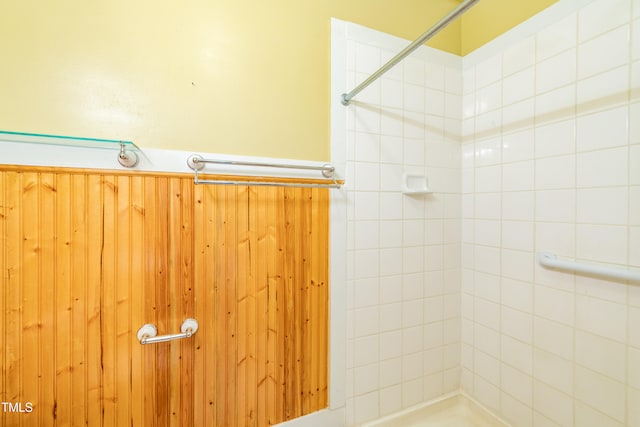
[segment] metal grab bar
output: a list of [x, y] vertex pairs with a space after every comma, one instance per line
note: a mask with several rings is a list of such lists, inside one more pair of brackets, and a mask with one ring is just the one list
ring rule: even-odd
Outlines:
[[[323, 188], [340, 188], [341, 184], [336, 179], [335, 167], [329, 164], [325, 164], [321, 166], [303, 165], [295, 165], [261, 162], [256, 162], [229, 160], [206, 159], [199, 155], [193, 154], [187, 160], [187, 164], [194, 172], [194, 184], [240, 185], [267, 186], [294, 187]], [[314, 183], [278, 182], [269, 181], [231, 180], [208, 180], [200, 179], [198, 174], [205, 166], [205, 164], [214, 164], [232, 166], [244, 166], [303, 170], [320, 171], [323, 177], [328, 179], [326, 183], [322, 182]]]
[[181, 326], [181, 333], [157, 336], [157, 329], [155, 325], [151, 324], [145, 324], [137, 331], [137, 337], [142, 345], [148, 344], [165, 342], [192, 337], [198, 329], [198, 323], [195, 319], [189, 318], [184, 320]]
[[574, 261], [570, 261], [557, 259], [557, 255], [547, 252], [539, 252], [537, 255], [537, 260], [541, 266], [550, 269], [573, 271], [574, 273], [590, 275], [617, 280], [636, 282], [640, 282], [640, 271], [635, 271], [622, 268], [618, 268], [600, 265], [590, 264], [586, 264]]
[[417, 49], [440, 31], [449, 25], [454, 20], [478, 2], [480, 0], [466, 0], [444, 17], [428, 30], [385, 64], [377, 71], [350, 92], [342, 94], [341, 101], [344, 106], [349, 105], [351, 99], [367, 87], [407, 56]]

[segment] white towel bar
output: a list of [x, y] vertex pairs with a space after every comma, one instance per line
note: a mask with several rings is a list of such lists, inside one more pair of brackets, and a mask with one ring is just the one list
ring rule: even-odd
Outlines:
[[604, 278], [634, 282], [640, 282], [640, 271], [637, 271], [620, 268], [591, 264], [586, 264], [574, 261], [563, 260], [557, 259], [557, 255], [547, 252], [538, 252], [537, 259], [540, 265], [546, 268], [553, 269], [572, 271], [576, 273], [596, 276]]

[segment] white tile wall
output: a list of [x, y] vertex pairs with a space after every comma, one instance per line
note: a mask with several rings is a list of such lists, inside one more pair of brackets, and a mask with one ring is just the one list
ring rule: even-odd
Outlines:
[[[425, 48], [395, 67], [346, 109], [347, 233], [347, 424], [358, 424], [461, 389], [515, 426], [640, 426], [640, 347], [640, 287], [543, 269], [535, 263], [535, 252], [545, 250], [569, 258], [640, 269], [640, 41], [640, 0], [585, 0], [546, 27], [517, 38], [496, 54], [493, 48], [463, 60]], [[405, 45], [392, 38], [360, 28], [347, 34], [347, 81], [354, 86]], [[434, 194], [410, 197], [399, 192], [403, 172], [427, 174]]]
[[[460, 131], [462, 78], [460, 58], [425, 48], [401, 63], [379, 80], [379, 84], [365, 89], [348, 108], [347, 133], [353, 141], [347, 148], [347, 195], [350, 201], [347, 210], [347, 259], [351, 260], [347, 281], [349, 299], [347, 321], [347, 424], [359, 423], [385, 415], [459, 389], [460, 341], [460, 241], [461, 237], [460, 168]], [[358, 82], [394, 52], [394, 47], [385, 48], [385, 43], [394, 43], [370, 32], [376, 42], [360, 37], [364, 29], [347, 34], [349, 81]], [[404, 172], [426, 174], [435, 193], [431, 195], [403, 195], [400, 190]], [[491, 101], [498, 108], [501, 95], [493, 93]]]
[[[636, 232], [640, 207], [637, 189], [640, 166], [638, 128], [640, 120], [640, 79], [633, 73], [638, 73], [637, 36], [640, 26], [632, 17], [640, 12], [640, 1], [596, 0], [533, 35], [524, 38], [490, 58], [474, 59], [475, 65], [464, 64], [462, 192], [463, 240], [465, 247], [462, 258], [462, 389], [490, 407], [514, 425], [610, 426], [637, 425], [639, 343], [638, 286], [546, 270], [535, 264], [535, 251], [547, 250], [569, 258], [637, 268], [640, 233]], [[534, 104], [533, 112], [524, 104], [519, 112], [513, 106], [526, 102]], [[487, 111], [495, 115], [493, 124], [487, 125]], [[500, 389], [499, 395], [488, 384]]]

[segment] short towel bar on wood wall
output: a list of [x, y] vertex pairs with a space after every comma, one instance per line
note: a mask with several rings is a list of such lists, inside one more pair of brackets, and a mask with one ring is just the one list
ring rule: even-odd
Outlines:
[[538, 252], [537, 259], [541, 266], [551, 269], [555, 269], [575, 272], [575, 273], [588, 275], [617, 280], [636, 282], [640, 283], [640, 271], [635, 271], [622, 268], [618, 268], [600, 265], [589, 264], [573, 261], [561, 260], [554, 254], [546, 252]]
[[141, 344], [148, 344], [165, 342], [192, 337], [198, 329], [198, 323], [195, 319], [189, 318], [184, 320], [181, 327], [181, 333], [157, 336], [157, 329], [155, 325], [151, 324], [145, 324], [137, 331], [137, 337]]
[[[321, 166], [285, 164], [270, 163], [228, 160], [206, 159], [199, 155], [193, 154], [186, 160], [188, 165], [194, 172], [194, 184], [242, 185], [269, 186], [292, 187], [325, 188], [340, 188], [341, 184], [336, 177], [335, 167], [329, 164], [325, 164]], [[300, 182], [257, 180], [233, 180], [227, 179], [213, 180], [199, 179], [199, 173], [205, 166], [205, 164], [214, 164], [230, 166], [244, 166], [264, 168], [275, 168], [299, 170], [314, 171], [321, 171], [322, 177], [320, 182]], [[318, 180], [311, 178], [306, 179], [316, 181]]]

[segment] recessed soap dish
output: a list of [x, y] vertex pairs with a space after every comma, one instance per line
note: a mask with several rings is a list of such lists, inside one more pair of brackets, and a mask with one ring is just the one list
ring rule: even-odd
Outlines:
[[428, 181], [426, 175], [404, 173], [402, 179], [402, 190], [403, 194], [415, 195], [432, 193], [432, 190], [428, 186]]

